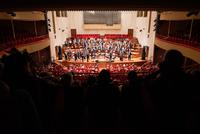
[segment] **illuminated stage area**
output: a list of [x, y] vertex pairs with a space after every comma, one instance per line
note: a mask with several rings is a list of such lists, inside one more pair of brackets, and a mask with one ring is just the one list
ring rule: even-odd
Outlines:
[[[102, 70], [103, 69], [109, 69], [111, 68], [107, 66], [116, 66], [123, 68], [127, 65], [132, 66], [130, 65], [135, 65], [140, 66], [146, 62], [146, 55], [142, 55], [142, 48], [137, 39], [132, 37], [128, 38], [128, 35], [126, 38], [120, 37], [122, 38], [108, 38], [104, 37], [102, 38], [98, 37], [90, 38], [85, 38], [77, 36], [76, 38], [68, 38], [62, 48], [62, 54], [58, 55], [58, 60], [56, 60], [56, 64], [61, 64], [68, 68], [72, 65], [79, 66], [85, 65], [88, 69], [89, 71], [91, 67], [88, 66], [94, 66], [92, 67], [98, 66], [98, 71]], [[131, 70], [131, 67], [127, 68], [127, 69]]]
[[[58, 76], [66, 72], [73, 72], [77, 75], [87, 74], [89, 75], [93, 74], [98, 73], [103, 69], [108, 69], [112, 75], [113, 74], [120, 73], [125, 76], [132, 70], [136, 71], [138, 73], [142, 72], [149, 73], [155, 67], [152, 63], [153, 59], [153, 49], [155, 29], [154, 25], [157, 14], [156, 12], [151, 12], [143, 11], [139, 12], [135, 11], [89, 11], [71, 11], [67, 12], [67, 17], [59, 14], [60, 12], [56, 11], [54, 15], [56, 15], [57, 20], [51, 19], [52, 13], [48, 13], [49, 19], [50, 36], [53, 37], [51, 43], [51, 61], [56, 64], [48, 68], [57, 68], [52, 71], [58, 73], [51, 73]], [[54, 30], [52, 28], [54, 21], [58, 28]], [[70, 22], [63, 23], [66, 19]], [[60, 69], [62, 71], [56, 71]]]
[[[103, 69], [108, 69], [112, 73], [127, 73], [131, 70], [134, 70], [138, 72], [149, 72], [152, 63], [147, 60], [148, 50], [143, 48], [139, 43], [137, 37], [130, 37], [127, 35], [120, 35], [118, 34], [106, 36], [99, 36], [95, 34], [90, 36], [81, 35], [77, 35], [73, 38], [67, 38], [64, 45], [62, 47], [56, 49], [58, 54], [57, 55], [57, 59], [55, 63], [63, 67], [64, 72], [73, 72], [77, 74], [82, 73], [90, 74], [91, 73], [99, 73]], [[147, 68], [143, 67], [147, 65]]]

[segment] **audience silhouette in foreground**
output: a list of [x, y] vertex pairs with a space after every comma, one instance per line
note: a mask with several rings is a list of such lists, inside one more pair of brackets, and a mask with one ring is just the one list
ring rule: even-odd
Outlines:
[[200, 97], [200, 93], [198, 89], [200, 74], [198, 70], [191, 73], [185, 73], [183, 67], [184, 57], [178, 50], [169, 50], [167, 51], [158, 71], [145, 77], [141, 77], [134, 71], [130, 71], [127, 76], [128, 80], [120, 86], [113, 82], [109, 70], [102, 69], [97, 78], [90, 76], [87, 82], [77, 81], [72, 72], [67, 73], [58, 78], [54, 77], [47, 73], [39, 74], [34, 71], [31, 62], [31, 57], [26, 51], [20, 52], [16, 49], [12, 49], [9, 54], [2, 56], [0, 63], [0, 133], [19, 133], [23, 134], [32, 133], [50, 133], [55, 132], [60, 133], [67, 132], [74, 132], [78, 133], [89, 132], [100, 132], [104, 133], [109, 132], [125, 133], [129, 130], [140, 133], [141, 132], [149, 133], [151, 129], [155, 133], [168, 133], [172, 132], [183, 133], [192, 133], [199, 132], [200, 110], [199, 111]]

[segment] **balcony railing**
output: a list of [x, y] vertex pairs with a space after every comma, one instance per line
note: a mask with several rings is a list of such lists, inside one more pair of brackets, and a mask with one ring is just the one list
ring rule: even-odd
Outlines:
[[178, 43], [185, 46], [195, 48], [200, 48], [200, 42], [199, 42], [195, 40], [181, 39], [183, 38], [175, 37], [165, 36], [157, 34], [156, 37], [167, 41]]

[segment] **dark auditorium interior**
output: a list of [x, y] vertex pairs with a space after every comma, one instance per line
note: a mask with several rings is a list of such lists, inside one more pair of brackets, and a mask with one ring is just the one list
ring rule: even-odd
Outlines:
[[34, 0], [1, 1], [0, 8], [0, 134], [7, 134], [120, 134], [160, 134], [179, 133], [196, 134], [200, 133], [200, 97], [199, 85], [200, 79], [200, 4], [195, 0], [180, 1], [166, 0], [154, 0], [150, 1], [142, 0], [125, 0], [121, 1], [107, 0], [96, 1], [92, 0], [78, 0], [74, 1], [60, 0], [52, 1], [42, 0], [38, 1]]

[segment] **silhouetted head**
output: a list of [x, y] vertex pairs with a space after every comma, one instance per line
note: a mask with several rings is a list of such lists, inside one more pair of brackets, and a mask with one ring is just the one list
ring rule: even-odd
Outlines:
[[2, 78], [4, 70], [4, 65], [1, 61], [0, 63], [0, 80]]
[[42, 78], [46, 79], [47, 78], [48, 79], [52, 76], [47, 72], [42, 72], [38, 74], [40, 75], [39, 76]]
[[168, 50], [165, 55], [164, 60], [160, 65], [161, 69], [162, 71], [162, 69], [167, 70], [180, 70], [182, 67], [184, 61], [184, 57], [181, 52], [180, 52], [177, 50]]
[[10, 54], [19, 53], [19, 51], [14, 47], [10, 49], [11, 50], [5, 51]]
[[110, 72], [107, 70], [103, 69], [99, 74], [98, 77], [98, 81], [102, 83], [109, 83], [111, 81], [110, 76]]
[[5, 79], [6, 83], [14, 84], [17, 85], [21, 85], [19, 84], [23, 85], [24, 79], [26, 79], [27, 73], [27, 65], [28, 61], [27, 60], [22, 53], [15, 48], [13, 48], [9, 51], [10, 53], [10, 54], [6, 56], [5, 55], [2, 59], [3, 64], [4, 62], [4, 76], [3, 76]]
[[8, 85], [1, 81], [0, 82], [0, 99], [4, 97], [7, 97], [10, 93], [10, 89]]
[[137, 80], [137, 73], [134, 71], [130, 71], [128, 74], [128, 79], [129, 81], [133, 81]]
[[191, 71], [191, 75], [194, 80], [197, 81], [200, 79], [200, 70], [199, 69], [195, 69]]
[[61, 83], [65, 86], [71, 86], [73, 82], [73, 77], [72, 73], [67, 73], [63, 75], [62, 75], [61, 79]]
[[96, 78], [93, 76], [89, 76], [87, 80], [87, 85], [90, 86], [88, 85], [92, 85], [96, 82]]

